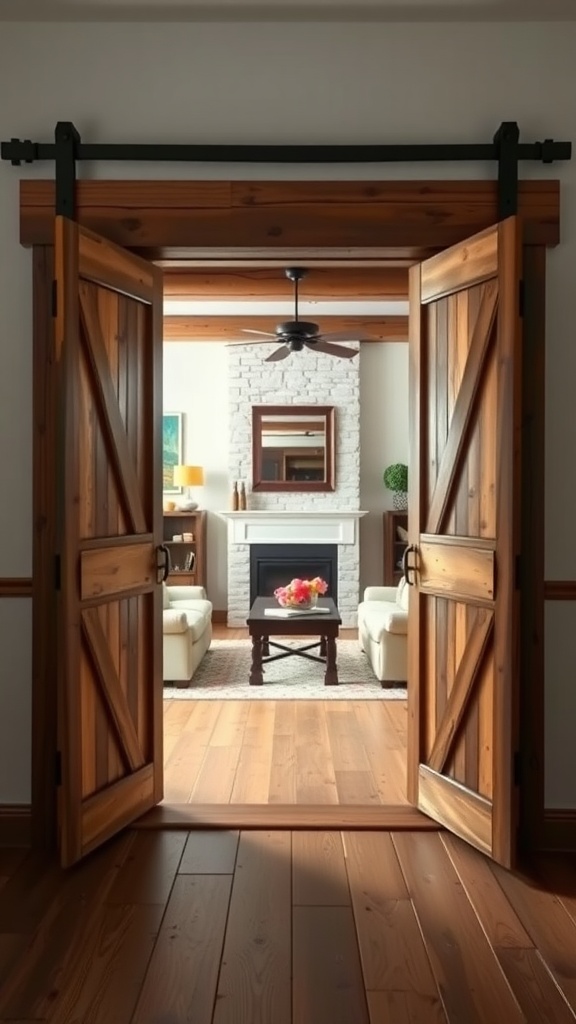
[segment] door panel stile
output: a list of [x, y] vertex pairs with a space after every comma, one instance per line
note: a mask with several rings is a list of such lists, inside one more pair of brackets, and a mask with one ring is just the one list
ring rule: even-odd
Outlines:
[[519, 700], [519, 598], [515, 576], [516, 560], [520, 555], [521, 533], [520, 502], [513, 499], [521, 493], [521, 395], [522, 389], [521, 328], [519, 304], [519, 281], [521, 273], [521, 237], [512, 220], [499, 225], [503, 286], [498, 331], [498, 375], [501, 382], [498, 397], [499, 459], [497, 469], [499, 476], [497, 512], [497, 555], [500, 596], [495, 612], [495, 678], [494, 695], [495, 705], [494, 762], [494, 841], [496, 858], [507, 864], [508, 825], [518, 809], [511, 804], [517, 800], [513, 782], [513, 757], [518, 745], [518, 715], [514, 710]]
[[[419, 778], [418, 767], [422, 756], [424, 715], [430, 712], [421, 696], [420, 680], [423, 675], [423, 664], [433, 656], [430, 652], [431, 645], [419, 644], [424, 618], [418, 593], [413, 591], [410, 595], [409, 608], [407, 669], [408, 679], [414, 682], [408, 686], [408, 709], [407, 740], [408, 750], [411, 754], [407, 760], [407, 799], [415, 805], [418, 801]], [[421, 432], [427, 439], [430, 425], [425, 419], [428, 403], [423, 404], [425, 391], [428, 386], [429, 360], [425, 358], [423, 348], [427, 344], [428, 322], [428, 311], [421, 305], [421, 267], [417, 265], [409, 269], [409, 306], [413, 312], [409, 325], [409, 446], [411, 452], [419, 452]], [[422, 518], [423, 499], [422, 480], [419, 472], [411, 472], [408, 500], [408, 527], [409, 543], [417, 545], [423, 525]]]

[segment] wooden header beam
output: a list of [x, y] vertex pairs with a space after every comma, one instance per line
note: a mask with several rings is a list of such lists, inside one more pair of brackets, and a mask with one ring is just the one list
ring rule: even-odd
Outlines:
[[[164, 270], [164, 296], [171, 300], [290, 301], [294, 295], [294, 285], [285, 275], [281, 268], [263, 269], [241, 268], [235, 269], [214, 267], [209, 269]], [[335, 268], [331, 269], [313, 267], [299, 283], [299, 299], [319, 301], [386, 301], [408, 300], [408, 268], [364, 267]]]
[[[242, 328], [273, 333], [281, 317], [259, 316], [164, 316], [164, 341], [249, 341], [255, 339], [248, 334], [242, 335]], [[408, 340], [408, 316], [374, 317], [337, 317], [323, 316], [313, 319], [319, 326], [322, 333], [341, 332], [349, 333], [350, 340], [358, 339], [364, 342], [403, 342]], [[275, 338], [271, 337], [270, 343], [274, 344]]]

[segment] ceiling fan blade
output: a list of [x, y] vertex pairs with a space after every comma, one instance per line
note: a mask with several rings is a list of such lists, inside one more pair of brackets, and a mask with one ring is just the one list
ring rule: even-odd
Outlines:
[[349, 331], [347, 332], [342, 332], [322, 333], [318, 335], [318, 340], [339, 341], [346, 341], [351, 342], [356, 340], [360, 341], [362, 337], [354, 336], [353, 332]]
[[273, 339], [277, 339], [277, 334], [268, 332], [264, 332], [257, 330], [244, 328], [240, 330], [244, 333], [248, 333], [267, 337]]
[[303, 343], [310, 349], [334, 356], [350, 359], [357, 355], [359, 350], [355, 349], [351, 349], [347, 347], [327, 342], [322, 340], [312, 343]]
[[282, 345], [263, 361], [276, 361], [281, 360], [285, 358], [291, 354], [291, 349], [286, 345]]

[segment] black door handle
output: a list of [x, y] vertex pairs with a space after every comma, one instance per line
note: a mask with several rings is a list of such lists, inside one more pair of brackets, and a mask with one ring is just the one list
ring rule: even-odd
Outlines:
[[156, 549], [156, 559], [157, 581], [159, 583], [165, 582], [169, 574], [171, 567], [171, 561], [169, 548], [164, 544], [160, 544]]
[[402, 571], [408, 585], [413, 586], [415, 585], [415, 579], [410, 578], [410, 572], [416, 573], [416, 568], [415, 564], [409, 565], [408, 563], [409, 555], [412, 553], [416, 554], [417, 549], [415, 545], [411, 544], [404, 550], [402, 561]]

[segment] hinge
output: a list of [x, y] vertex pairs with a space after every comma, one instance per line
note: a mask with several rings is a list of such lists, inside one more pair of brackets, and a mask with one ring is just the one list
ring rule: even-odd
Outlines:
[[61, 558], [59, 554], [55, 555], [54, 570], [54, 580], [55, 588], [58, 592], [61, 588]]
[[53, 279], [52, 284], [51, 307], [52, 313], [52, 317], [55, 318], [58, 314], [58, 302], [57, 298], [58, 294], [57, 289], [57, 281]]
[[522, 319], [524, 316], [525, 302], [525, 288], [524, 279], [520, 279], [518, 283], [519, 287], [518, 298], [519, 315]]
[[55, 758], [55, 782], [56, 786], [61, 786], [62, 782], [62, 760], [61, 751], [56, 751]]
[[522, 782], [522, 762], [520, 752], [516, 750], [513, 757], [513, 781], [515, 786], [520, 787]]

